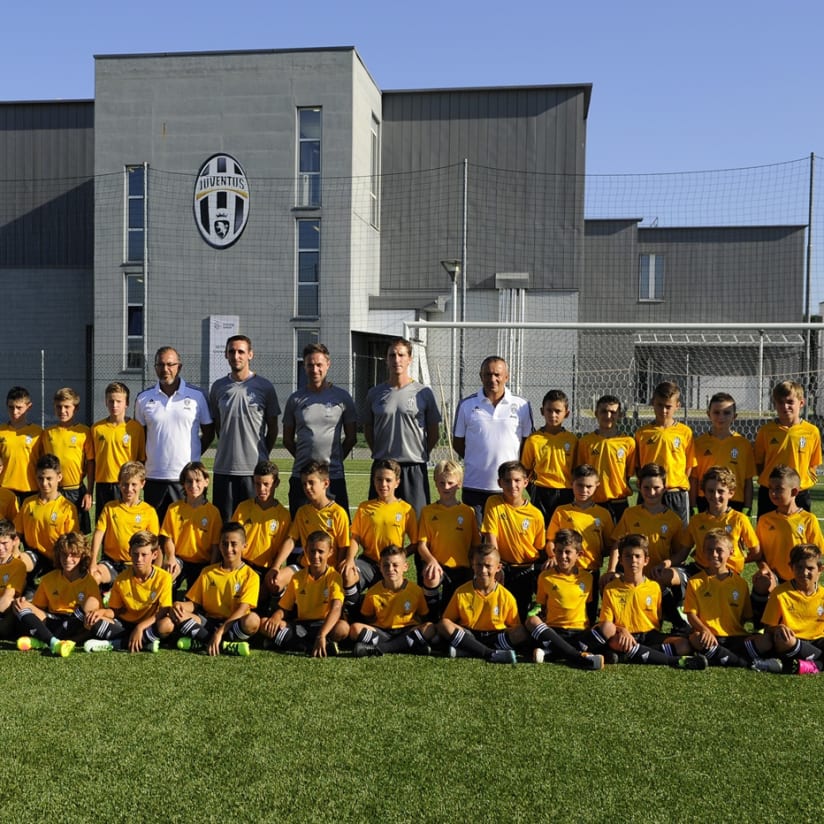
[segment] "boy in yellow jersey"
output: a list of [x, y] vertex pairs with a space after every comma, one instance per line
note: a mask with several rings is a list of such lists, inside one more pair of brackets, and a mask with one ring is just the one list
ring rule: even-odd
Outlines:
[[0, 425], [0, 464], [3, 468], [0, 474], [0, 486], [10, 490], [16, 495], [19, 504], [36, 490], [35, 467], [38, 457], [43, 454], [41, 442], [42, 430], [40, 426], [28, 422], [27, 417], [32, 405], [30, 394], [26, 387], [14, 386], [7, 392], [8, 423]]
[[701, 488], [707, 509], [692, 517], [687, 528], [681, 530], [675, 542], [679, 551], [689, 550], [696, 546], [694, 562], [686, 568], [689, 575], [705, 568], [700, 550], [703, 545], [705, 536], [711, 531], [720, 529], [729, 536], [732, 546], [730, 557], [725, 562], [732, 572], [742, 574], [746, 562], [754, 560], [760, 553], [757, 535], [748, 516], [732, 508], [732, 501], [736, 488], [736, 476], [727, 466], [712, 466], [701, 477]]
[[[57, 390], [54, 396], [54, 408], [57, 424], [45, 429], [42, 436], [42, 452], [56, 455], [61, 463], [63, 478], [61, 485], [61, 493], [77, 508], [80, 525], [80, 531], [87, 535], [91, 530], [90, 510], [92, 503], [92, 496], [88, 490], [93, 483], [94, 473], [94, 450], [89, 427], [74, 421], [80, 398], [76, 391], [69, 387], [64, 387]], [[88, 485], [84, 482], [88, 479]]]
[[[439, 497], [438, 501], [423, 508], [419, 521], [417, 550], [422, 566], [422, 581], [432, 617], [440, 604], [447, 604], [457, 587], [472, 579], [472, 573], [469, 558], [472, 547], [480, 546], [480, 533], [473, 508], [459, 501], [457, 496], [463, 481], [463, 470], [460, 464], [451, 460], [442, 460], [433, 468], [433, 477]], [[442, 592], [438, 598], [438, 586]]]
[[340, 574], [329, 564], [334, 551], [333, 540], [326, 531], [318, 530], [306, 537], [304, 549], [308, 564], [290, 580], [275, 612], [261, 622], [261, 633], [272, 641], [274, 648], [280, 651], [302, 652], [321, 658], [338, 654], [337, 644], [349, 635], [349, 624], [342, 618], [343, 602], [343, 589]]
[[503, 583], [516, 599], [520, 616], [526, 617], [535, 589], [538, 574], [543, 567], [545, 560], [546, 533], [542, 513], [526, 499], [524, 494], [528, 478], [528, 471], [520, 461], [508, 461], [500, 465], [498, 471], [498, 482], [503, 494], [491, 496], [486, 503], [481, 531], [483, 541], [492, 545], [499, 551], [504, 569]]
[[381, 550], [380, 561], [382, 581], [369, 588], [360, 606], [360, 615], [363, 620], [351, 623], [349, 638], [354, 642], [353, 657], [362, 657], [395, 653], [430, 654], [431, 650], [429, 643], [437, 635], [433, 623], [424, 623], [422, 619], [428, 616], [429, 610], [422, 588], [406, 578], [408, 564], [405, 550], [398, 546], [390, 545]]
[[260, 619], [254, 608], [258, 601], [260, 581], [256, 573], [242, 560], [246, 542], [246, 532], [239, 522], [228, 522], [222, 525], [219, 543], [221, 562], [206, 567], [186, 593], [185, 600], [174, 603], [168, 615], [180, 635], [177, 645], [182, 650], [206, 650], [211, 657], [224, 653], [246, 657], [250, 654], [249, 640], [259, 629]]
[[78, 530], [78, 516], [74, 505], [60, 494], [61, 464], [55, 455], [47, 454], [38, 459], [36, 469], [37, 494], [25, 499], [15, 519], [15, 527], [22, 538], [26, 549], [20, 556], [29, 573], [29, 583], [51, 569], [55, 543], [61, 535]]
[[690, 511], [689, 492], [691, 484], [690, 478], [695, 462], [692, 430], [686, 425], [675, 420], [674, 415], [680, 407], [680, 390], [676, 383], [665, 381], [656, 386], [651, 401], [656, 421], [639, 428], [635, 433], [636, 447], [636, 464], [640, 468], [652, 462], [664, 467], [668, 483], [663, 500], [664, 505], [678, 514], [684, 526], [688, 523]]
[[408, 538], [407, 552], [414, 552], [417, 541], [417, 520], [415, 511], [410, 504], [397, 498], [396, 494], [401, 478], [401, 468], [399, 463], [391, 459], [381, 459], [373, 462], [372, 471], [374, 488], [378, 497], [365, 501], [359, 505], [352, 524], [350, 545], [340, 570], [344, 588], [346, 606], [349, 610], [357, 605], [359, 595], [380, 578], [380, 549], [391, 544], [404, 546], [404, 537]]
[[594, 467], [601, 482], [595, 493], [594, 501], [609, 510], [613, 523], [617, 523], [628, 506], [628, 497], [634, 493], [629, 482], [636, 469], [636, 446], [634, 436], [619, 433], [618, 422], [623, 414], [621, 402], [615, 395], [603, 395], [596, 401], [594, 413], [598, 426], [595, 432], [584, 435], [578, 441], [577, 460], [579, 464], [588, 464]]
[[579, 646], [577, 642], [589, 627], [587, 605], [592, 601], [595, 590], [592, 575], [578, 566], [582, 548], [582, 535], [574, 529], [562, 529], [557, 532], [553, 545], [554, 567], [542, 572], [538, 579], [537, 594], [537, 604], [523, 625], [538, 645], [533, 652], [533, 659], [536, 663], [563, 660], [574, 668], [594, 670], [602, 669], [604, 664], [603, 656], [585, 652], [585, 645]]
[[663, 665], [685, 669], [706, 669], [708, 660], [702, 655], [678, 656], [672, 643], [678, 639], [669, 639], [661, 632], [662, 610], [661, 588], [656, 582], [646, 577], [645, 570], [649, 561], [649, 540], [642, 534], [629, 534], [622, 537], [618, 546], [623, 572], [621, 576], [612, 580], [604, 587], [599, 622], [590, 633], [595, 642], [615, 653], [610, 658], [619, 662], [638, 664]]
[[27, 634], [18, 638], [17, 647], [24, 652], [34, 649], [48, 649], [52, 655], [65, 658], [74, 650], [75, 640], [84, 633], [84, 622], [86, 614], [97, 609], [100, 603], [100, 593], [97, 583], [90, 573], [91, 553], [86, 537], [78, 532], [70, 532], [60, 537], [54, 545], [54, 570], [44, 575], [32, 599], [21, 597], [15, 600], [13, 606], [14, 612], [21, 627]]
[[130, 393], [128, 386], [121, 382], [116, 381], [107, 385], [105, 392], [105, 401], [109, 416], [93, 424], [91, 433], [94, 455], [94, 490], [98, 517], [107, 502], [119, 499], [119, 470], [125, 462], [138, 461], [145, 462], [145, 430], [135, 419], [127, 417]]
[[753, 477], [755, 473], [755, 463], [752, 445], [747, 438], [731, 428], [736, 418], [736, 407], [734, 398], [730, 394], [721, 392], [713, 395], [710, 399], [707, 412], [711, 427], [710, 431], [697, 436], [694, 441], [696, 463], [691, 476], [691, 504], [701, 512], [707, 511], [707, 500], [699, 483], [707, 470], [714, 466], [724, 466], [733, 473], [735, 480], [734, 495], [729, 505], [734, 509], [749, 515], [753, 498]]
[[521, 461], [527, 469], [533, 481], [529, 491], [531, 501], [542, 513], [546, 528], [556, 507], [573, 502], [571, 469], [576, 465], [577, 436], [564, 429], [563, 424], [570, 413], [567, 395], [562, 390], [550, 390], [543, 398], [541, 409], [545, 422], [544, 426], [527, 437], [522, 450]]
[[300, 471], [301, 490], [306, 503], [298, 507], [286, 537], [281, 544], [266, 576], [265, 583], [268, 590], [275, 593], [282, 592], [295, 573], [308, 564], [308, 560], [302, 548], [310, 534], [319, 530], [328, 533], [332, 539], [334, 550], [330, 564], [337, 569], [350, 547], [350, 524], [347, 512], [328, 496], [331, 481], [329, 464], [310, 460]]
[[502, 568], [500, 554], [494, 545], [485, 543], [472, 552], [473, 579], [458, 588], [445, 608], [442, 619], [437, 625], [437, 633], [447, 643], [450, 657], [479, 657], [490, 663], [504, 664], [517, 662], [515, 648], [526, 643], [528, 636], [519, 618], [517, 605], [513, 596], [498, 580]]
[[[130, 559], [128, 550], [129, 540], [134, 533], [143, 530], [159, 534], [158, 516], [153, 507], [140, 499], [146, 478], [145, 468], [142, 463], [131, 461], [123, 464], [119, 473], [119, 499], [108, 502], [98, 517], [92, 540], [92, 553], [93, 563], [91, 573], [102, 587], [111, 583], [125, 568]], [[103, 557], [99, 556], [102, 548]]]
[[554, 537], [562, 530], [574, 530], [582, 536], [583, 543], [576, 564], [580, 569], [588, 571], [593, 576], [594, 596], [589, 605], [589, 615], [592, 622], [597, 614], [597, 602], [598, 584], [604, 552], [611, 547], [614, 526], [610, 513], [605, 507], [595, 504], [594, 500], [599, 484], [599, 480], [595, 467], [584, 463], [573, 470], [573, 487], [574, 500], [572, 504], [560, 506], [555, 510], [546, 533], [546, 555], [551, 562], [554, 558]]
[[93, 636], [84, 643], [85, 652], [98, 652], [124, 649], [133, 653], [143, 651], [157, 653], [161, 638], [170, 635], [174, 628], [170, 617], [161, 618], [172, 607], [172, 575], [155, 564], [160, 558], [159, 539], [149, 531], [141, 531], [132, 535], [129, 541], [129, 552], [132, 564], [113, 582], [108, 605], [87, 613], [84, 624]]
[[15, 599], [24, 594], [26, 583], [26, 567], [18, 555], [19, 549], [19, 539], [13, 523], [6, 519], [0, 519], [0, 638], [6, 639], [14, 637], [17, 624], [12, 606]]
[[181, 579], [191, 586], [205, 567], [219, 560], [219, 540], [222, 523], [218, 509], [206, 499], [210, 477], [208, 469], [201, 461], [188, 462], [182, 469], [178, 479], [184, 491], [184, 499], [172, 502], [167, 509], [160, 531], [164, 555], [163, 568], [170, 573], [174, 581]]
[[791, 466], [799, 476], [800, 484], [795, 504], [809, 512], [811, 508], [810, 491], [817, 479], [816, 469], [822, 462], [821, 438], [818, 428], [810, 422], [801, 419], [801, 412], [805, 404], [804, 389], [798, 382], [784, 381], [775, 386], [772, 392], [772, 399], [777, 419], [760, 427], [756, 435], [754, 453], [759, 486], [758, 495], [758, 518], [776, 508], [769, 490], [769, 482], [773, 468], [779, 465]]
[[816, 516], [798, 506], [796, 498], [800, 491], [800, 479], [795, 469], [786, 465], [777, 465], [770, 472], [768, 489], [771, 500], [775, 508], [758, 519], [756, 529], [761, 554], [756, 558], [760, 569], [753, 577], [752, 601], [756, 619], [760, 618], [769, 593], [779, 584], [792, 580], [793, 570], [790, 561], [790, 549], [799, 544], [814, 544], [820, 548], [824, 547], [824, 540]]
[[247, 539], [243, 554], [244, 560], [256, 573], [260, 581], [258, 612], [262, 614], [269, 614], [269, 592], [264, 584], [265, 578], [277, 555], [278, 551], [288, 534], [292, 521], [288, 510], [275, 499], [275, 491], [279, 485], [279, 471], [277, 465], [268, 460], [262, 460], [255, 465], [253, 473], [253, 487], [255, 491], [255, 497], [240, 502], [233, 513], [232, 520], [243, 524]]
[[823, 562], [820, 546], [812, 544], [798, 544], [790, 552], [790, 565], [793, 571], [792, 579], [782, 584], [770, 595], [763, 617], [765, 632], [750, 639], [760, 655], [775, 654], [782, 661], [784, 671], [802, 674], [819, 674], [824, 668], [824, 590], [819, 586]]

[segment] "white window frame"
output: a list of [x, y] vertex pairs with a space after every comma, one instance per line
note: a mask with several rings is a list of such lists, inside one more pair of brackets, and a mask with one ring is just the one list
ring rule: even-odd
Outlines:
[[639, 255], [639, 289], [638, 298], [639, 302], [650, 303], [662, 302], [664, 299], [665, 259], [663, 255], [651, 253]]

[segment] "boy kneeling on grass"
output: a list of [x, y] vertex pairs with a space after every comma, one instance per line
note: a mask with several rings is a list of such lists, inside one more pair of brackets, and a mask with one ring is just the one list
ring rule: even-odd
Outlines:
[[295, 574], [288, 583], [277, 608], [270, 617], [262, 620], [260, 633], [270, 640], [278, 651], [303, 652], [319, 658], [337, 655], [339, 642], [348, 637], [349, 625], [342, 617], [344, 595], [341, 575], [329, 564], [333, 554], [333, 540], [327, 532], [316, 530], [307, 537], [304, 552], [309, 565]]
[[243, 656], [250, 655], [249, 638], [257, 632], [260, 624], [259, 615], [252, 610], [258, 603], [260, 580], [254, 570], [243, 561], [243, 554], [246, 544], [246, 536], [242, 525], [236, 522], [226, 522], [221, 529], [219, 547], [222, 559], [219, 564], [207, 566], [186, 593], [184, 601], [174, 603], [168, 615], [182, 637], [177, 642], [178, 649], [195, 650], [205, 648], [212, 657], [222, 652]]

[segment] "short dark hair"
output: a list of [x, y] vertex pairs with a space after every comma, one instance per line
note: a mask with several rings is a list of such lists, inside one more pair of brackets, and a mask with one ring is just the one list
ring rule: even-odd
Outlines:
[[36, 463], [35, 470], [37, 472], [51, 470], [57, 473], [62, 473], [61, 463], [58, 457], [51, 453], [46, 453], [39, 458]]

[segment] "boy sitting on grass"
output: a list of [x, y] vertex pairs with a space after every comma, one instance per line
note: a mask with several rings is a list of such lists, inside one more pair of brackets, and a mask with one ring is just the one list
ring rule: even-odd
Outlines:
[[168, 615], [181, 637], [177, 644], [179, 649], [190, 650], [206, 649], [210, 656], [216, 656], [222, 652], [242, 656], [250, 655], [249, 638], [257, 632], [260, 624], [259, 616], [253, 610], [258, 602], [260, 581], [256, 573], [242, 560], [246, 542], [246, 535], [243, 526], [236, 522], [227, 522], [221, 527], [220, 544], [221, 562], [205, 568], [187, 592], [184, 601], [175, 602]]
[[17, 624], [12, 607], [14, 600], [23, 594], [25, 590], [27, 570], [22, 560], [18, 555], [19, 549], [19, 539], [13, 523], [6, 519], [0, 519], [0, 638], [6, 639], [16, 637]]
[[[350, 637], [354, 643], [353, 656], [359, 657], [397, 653], [410, 653], [428, 655], [431, 650], [428, 642], [434, 639], [436, 632], [432, 623], [422, 623], [422, 619], [428, 615], [428, 607], [424, 592], [415, 582], [406, 579], [408, 564], [405, 551], [400, 546], [390, 545], [380, 552], [380, 566], [383, 580], [373, 585], [367, 592], [360, 607], [360, 616], [367, 620], [372, 619], [371, 623], [355, 622], [351, 624]], [[472, 512], [471, 522], [477, 523]]]
[[309, 565], [302, 569], [290, 580], [275, 612], [261, 623], [261, 634], [272, 640], [275, 650], [301, 652], [320, 658], [338, 655], [338, 643], [349, 636], [349, 624], [342, 619], [343, 601], [343, 590], [340, 575], [330, 564], [333, 551], [332, 536], [318, 529], [307, 537], [304, 551]]
[[172, 606], [172, 575], [156, 565], [160, 555], [158, 537], [149, 531], [140, 531], [131, 536], [129, 542], [130, 566], [116, 578], [111, 590], [108, 607], [101, 607], [86, 614], [85, 625], [93, 636], [83, 644], [85, 652], [99, 652], [124, 649], [134, 653], [143, 650], [154, 653], [158, 651], [161, 638], [171, 634], [174, 627], [170, 618], [158, 620], [160, 615], [165, 615]]
[[68, 658], [75, 646], [75, 640], [84, 633], [84, 623], [86, 614], [97, 609], [100, 603], [100, 594], [97, 582], [90, 573], [91, 553], [86, 537], [78, 532], [71, 532], [59, 537], [54, 546], [54, 570], [44, 575], [31, 601], [24, 597], [16, 598], [13, 606], [14, 612], [22, 628], [27, 634], [18, 638], [17, 644], [18, 650], [47, 649], [56, 657]]
[[[527, 633], [519, 619], [517, 605], [513, 596], [498, 580], [502, 570], [500, 554], [493, 544], [483, 544], [472, 553], [473, 580], [456, 589], [437, 626], [437, 632], [449, 645], [449, 657], [475, 657], [497, 664], [516, 663], [515, 647], [525, 644], [528, 639]], [[543, 519], [538, 512], [540, 527], [543, 533]], [[525, 483], [526, 474], [524, 470], [523, 475]]]

